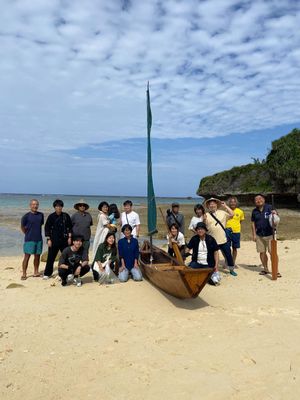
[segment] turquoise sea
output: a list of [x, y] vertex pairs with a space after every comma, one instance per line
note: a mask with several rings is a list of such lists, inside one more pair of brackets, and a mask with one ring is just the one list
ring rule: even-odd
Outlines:
[[[30, 200], [34, 198], [38, 199], [40, 204], [39, 210], [44, 213], [46, 217], [49, 213], [53, 212], [52, 204], [54, 200], [58, 198], [64, 201], [65, 206], [64, 211], [71, 213], [75, 212], [73, 207], [82, 197], [90, 206], [91, 211], [96, 211], [99, 203], [104, 200], [110, 203], [116, 203], [121, 211], [124, 200], [130, 199], [137, 208], [147, 204], [147, 197], [125, 196], [95, 196], [73, 195], [51, 194], [0, 194], [0, 256], [6, 256], [22, 254], [23, 236], [20, 230], [20, 222], [21, 218], [29, 209], [28, 205]], [[184, 198], [156, 197], [157, 204], [170, 204], [175, 201], [181, 204], [195, 204], [203, 201], [202, 197], [192, 198]]]

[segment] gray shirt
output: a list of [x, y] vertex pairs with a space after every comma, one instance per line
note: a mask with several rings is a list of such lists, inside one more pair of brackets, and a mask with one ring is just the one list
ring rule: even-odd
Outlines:
[[172, 224], [174, 224], [175, 223], [178, 227], [180, 232], [184, 234], [184, 217], [182, 213], [174, 214], [173, 212], [169, 215], [168, 215], [166, 219], [169, 228]]
[[73, 235], [82, 235], [84, 239], [85, 240], [89, 240], [91, 236], [91, 228], [90, 228], [93, 224], [92, 218], [90, 214], [88, 212], [82, 213], [78, 211], [79, 212], [77, 212], [71, 216], [72, 226], [73, 224], [72, 232], [73, 230]]

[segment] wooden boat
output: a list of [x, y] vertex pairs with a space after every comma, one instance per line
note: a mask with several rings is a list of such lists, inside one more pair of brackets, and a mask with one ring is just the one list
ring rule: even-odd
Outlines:
[[151, 252], [149, 241], [145, 241], [140, 252], [139, 264], [144, 277], [148, 279], [153, 284], [165, 292], [180, 299], [193, 298], [197, 297], [210, 278], [213, 272], [211, 268], [193, 269], [181, 264], [174, 258], [164, 251], [153, 245], [152, 246], [152, 254], [153, 260], [151, 264], [150, 260]]

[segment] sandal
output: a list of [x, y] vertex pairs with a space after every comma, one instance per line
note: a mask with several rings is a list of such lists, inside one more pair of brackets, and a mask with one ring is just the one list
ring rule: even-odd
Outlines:
[[277, 278], [281, 278], [282, 276], [278, 271], [277, 276]]
[[22, 275], [21, 278], [21, 280], [27, 280], [27, 276]]
[[267, 271], [264, 270], [260, 272], [259, 275], [264, 275], [271, 274], [269, 273], [271, 272]]

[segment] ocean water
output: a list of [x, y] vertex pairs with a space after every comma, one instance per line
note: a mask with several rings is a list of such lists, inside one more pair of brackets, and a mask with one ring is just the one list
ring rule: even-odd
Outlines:
[[[109, 204], [116, 203], [119, 209], [122, 210], [122, 205], [125, 200], [130, 199], [136, 207], [147, 204], [147, 197], [123, 196], [95, 196], [73, 195], [51, 194], [0, 194], [0, 256], [6, 256], [22, 254], [22, 249], [24, 237], [20, 230], [20, 222], [21, 218], [29, 209], [29, 203], [32, 198], [36, 198], [39, 202], [39, 210], [47, 215], [53, 211], [52, 203], [56, 199], [62, 199], [65, 205], [64, 210], [67, 212], [74, 212], [73, 206], [82, 198], [89, 204], [91, 210], [97, 210], [98, 204], [102, 201], [107, 201]], [[204, 200], [200, 197], [194, 198], [184, 198], [156, 197], [157, 204], [170, 204], [175, 201], [181, 204], [195, 204]]]

